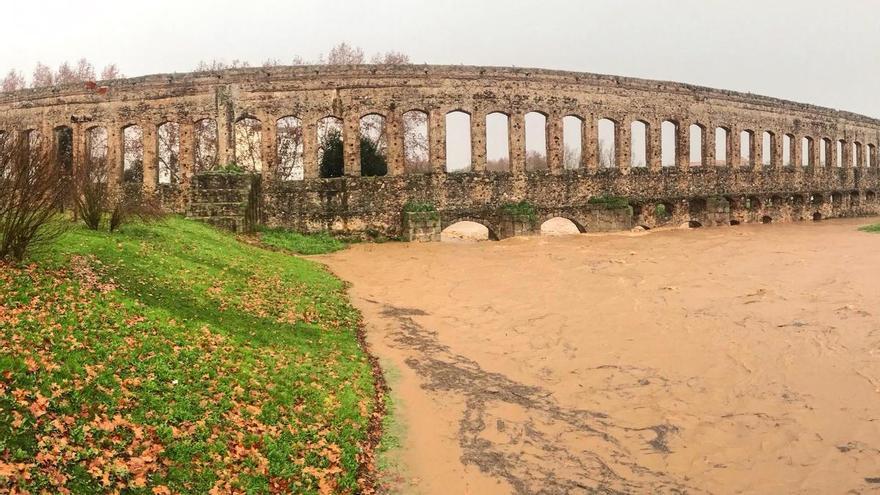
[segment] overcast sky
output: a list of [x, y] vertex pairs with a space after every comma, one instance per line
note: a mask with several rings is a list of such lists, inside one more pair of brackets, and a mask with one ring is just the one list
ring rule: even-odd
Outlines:
[[296, 55], [313, 60], [342, 40], [361, 47], [369, 54], [393, 49], [409, 54], [414, 63], [491, 65], [563, 69], [676, 81], [761, 94], [837, 108], [880, 117], [880, 0], [402, 0], [347, 1], [333, 0], [149, 0], [141, 3], [112, 0], [42, 0], [5, 2], [3, 36], [8, 42], [0, 54], [0, 71], [15, 67], [29, 76], [37, 60], [55, 67], [62, 61], [87, 57], [98, 68], [115, 61], [127, 76], [192, 70], [200, 61], [242, 59], [257, 65], [268, 58], [287, 63]]

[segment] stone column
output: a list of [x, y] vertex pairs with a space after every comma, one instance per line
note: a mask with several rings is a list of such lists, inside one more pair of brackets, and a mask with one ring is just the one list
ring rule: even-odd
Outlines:
[[581, 142], [582, 149], [581, 158], [581, 167], [590, 173], [597, 172], [599, 165], [598, 148], [597, 125], [594, 114], [586, 113], [585, 119], [582, 123], [581, 129], [582, 133]]
[[261, 157], [262, 165], [261, 176], [264, 184], [272, 182], [276, 179], [277, 165], [277, 119], [273, 116], [266, 113], [262, 113], [258, 116], [261, 123]]
[[441, 109], [432, 109], [429, 114], [429, 124], [428, 128], [429, 150], [430, 164], [432, 173], [444, 173], [446, 166], [446, 131], [445, 124], [446, 112]]
[[782, 169], [784, 165], [783, 160], [783, 137], [782, 139], [783, 134], [776, 130], [771, 135], [771, 168], [776, 169]]
[[802, 154], [802, 137], [796, 134], [792, 134], [791, 143], [791, 148], [790, 153], [792, 164], [796, 173], [803, 173]]
[[471, 151], [472, 161], [471, 170], [475, 172], [481, 172], [486, 170], [487, 160], [486, 114], [478, 110], [474, 110], [471, 115]]
[[727, 166], [730, 167], [737, 168], [739, 165], [741, 150], [740, 136], [741, 130], [736, 125], [732, 125], [728, 128], [727, 156]]
[[647, 125], [646, 156], [646, 163], [649, 170], [653, 172], [659, 172], [662, 168], [662, 123], [656, 119], [650, 121]]
[[851, 147], [851, 143], [847, 141], [843, 141], [841, 148], [841, 159], [842, 163], [839, 165], [843, 168], [852, 168]]
[[631, 166], [631, 124], [627, 125], [628, 119], [624, 118], [617, 118], [615, 123], [614, 140], [614, 146], [615, 166], [624, 174], [629, 173]]
[[143, 189], [145, 193], [150, 194], [154, 193], [158, 186], [159, 175], [158, 172], [158, 145], [157, 126], [151, 122], [140, 123], [143, 134]]
[[124, 162], [123, 155], [123, 150], [124, 146], [122, 138], [122, 130], [117, 123], [113, 122], [107, 124], [107, 160], [108, 184], [112, 190], [122, 183]]
[[356, 177], [361, 175], [360, 158], [360, 122], [358, 114], [348, 111], [343, 116], [343, 134], [344, 168], [344, 175]]
[[560, 114], [552, 113], [547, 117], [546, 124], [546, 135], [547, 151], [548, 171], [552, 174], [560, 174], [563, 169], [563, 155], [564, 151], [563, 134], [563, 118]]
[[754, 130], [750, 142], [751, 147], [750, 154], [751, 165], [753, 170], [757, 171], [761, 171], [763, 167], [763, 135], [760, 131]]
[[234, 123], [230, 116], [228, 117], [221, 107], [216, 120], [217, 132], [217, 166], [223, 167], [231, 163], [235, 160], [234, 151], [235, 144]]
[[72, 162], [72, 171], [75, 176], [86, 164], [87, 155], [86, 144], [86, 131], [84, 125], [80, 123], [72, 123]]
[[[813, 138], [812, 143], [810, 147], [810, 160], [812, 167], [814, 176], [815, 175], [820, 173], [820, 146], [825, 146], [825, 142], [820, 138]], [[826, 160], [827, 158], [827, 149], [826, 151]]]
[[303, 175], [304, 179], [312, 179], [320, 177], [318, 157], [318, 147], [317, 124], [318, 116], [314, 115], [304, 115], [301, 124], [303, 127]]
[[179, 144], [180, 148], [179, 164], [180, 168], [180, 180], [181, 186], [185, 191], [190, 187], [195, 167], [195, 150], [194, 123], [188, 118], [179, 124], [180, 140]]
[[511, 161], [510, 165], [512, 173], [522, 173], [525, 169], [525, 155], [526, 151], [525, 144], [525, 121], [524, 116], [521, 112], [515, 111], [511, 111], [509, 121], [509, 148], [511, 157]]
[[387, 117], [385, 122], [386, 144], [386, 157], [388, 165], [388, 175], [400, 175], [404, 173], [405, 165], [405, 153], [404, 134], [405, 132], [403, 118], [402, 114], [392, 110]]
[[709, 124], [700, 128], [700, 144], [703, 149], [699, 151], [703, 161], [699, 164], [701, 165], [709, 170], [715, 170], [715, 124]]
[[676, 165], [680, 172], [689, 172], [690, 168], [690, 150], [689, 127], [679, 121], [676, 125]]

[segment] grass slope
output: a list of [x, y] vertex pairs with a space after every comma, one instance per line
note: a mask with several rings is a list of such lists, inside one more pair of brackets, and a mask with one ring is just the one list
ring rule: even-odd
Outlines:
[[321, 254], [338, 251], [346, 247], [345, 243], [325, 233], [306, 235], [280, 228], [261, 228], [258, 234], [260, 242], [267, 246], [305, 255]]
[[859, 230], [866, 232], [875, 233], [880, 233], [880, 223], [877, 224], [867, 225], [859, 228]]
[[136, 494], [191, 493], [357, 493], [358, 469], [368, 437], [368, 422], [375, 408], [370, 364], [355, 339], [359, 316], [347, 302], [341, 282], [313, 262], [239, 243], [231, 236], [194, 222], [173, 218], [159, 224], [126, 226], [116, 235], [76, 228], [66, 234], [29, 267], [0, 267], [0, 491], [97, 493], [118, 491]]

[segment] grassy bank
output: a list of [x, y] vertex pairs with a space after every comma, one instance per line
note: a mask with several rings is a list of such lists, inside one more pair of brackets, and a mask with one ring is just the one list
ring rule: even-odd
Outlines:
[[880, 223], [876, 224], [874, 224], [861, 227], [859, 230], [866, 232], [875, 233], [880, 233]]
[[341, 282], [312, 262], [236, 242], [232, 236], [180, 218], [156, 224], [127, 226], [116, 235], [77, 229], [68, 232], [26, 267], [0, 266], [0, 491], [99, 493], [120, 490], [126, 493], [353, 493], [358, 491], [358, 471], [368, 436], [369, 421], [375, 407], [370, 363], [357, 344], [358, 315], [347, 302]]

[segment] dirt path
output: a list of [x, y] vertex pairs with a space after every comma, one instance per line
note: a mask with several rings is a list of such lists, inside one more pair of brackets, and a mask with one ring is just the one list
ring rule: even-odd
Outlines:
[[392, 384], [406, 432], [401, 457], [407, 478], [399, 487], [406, 494], [583, 493], [865, 493], [880, 489], [880, 236], [856, 232], [863, 220], [552, 238], [517, 238], [491, 244], [365, 244], [321, 259], [352, 285], [353, 301], [365, 314], [369, 342], [384, 364], [400, 375]]

